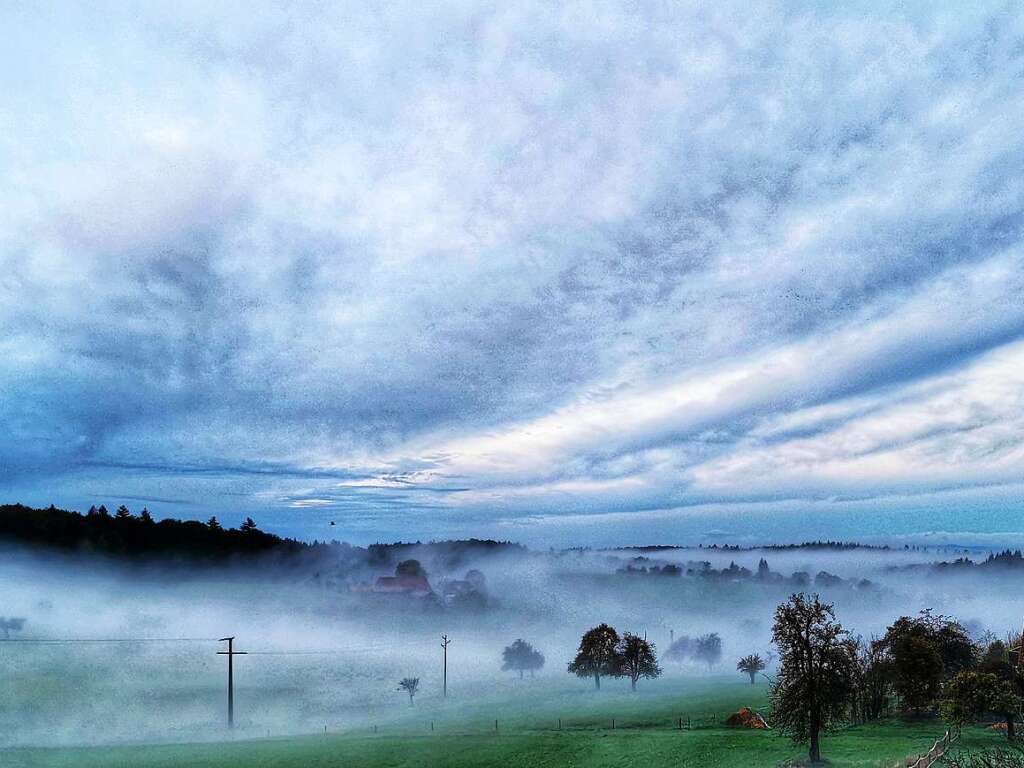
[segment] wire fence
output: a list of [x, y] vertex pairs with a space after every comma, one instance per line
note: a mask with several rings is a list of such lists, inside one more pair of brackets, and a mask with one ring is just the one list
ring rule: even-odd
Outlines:
[[440, 719], [408, 720], [393, 721], [386, 724], [375, 724], [356, 729], [348, 728], [330, 729], [326, 724], [323, 732], [333, 735], [363, 733], [399, 735], [419, 735], [427, 733], [441, 733], [447, 735], [477, 735], [491, 733], [513, 732], [517, 733], [528, 732], [643, 730], [666, 730], [685, 731], [726, 727], [725, 721], [730, 715], [715, 713], [705, 714], [683, 714], [670, 718], [653, 718], [636, 715], [626, 717], [605, 715], [558, 717], [534, 720], [515, 717], [470, 721], [461, 719], [455, 722]]
[[953, 732], [947, 730], [942, 738], [936, 740], [927, 752], [905, 758], [902, 762], [896, 764], [895, 768], [930, 768], [935, 765], [942, 759], [949, 748], [959, 737], [959, 731]]

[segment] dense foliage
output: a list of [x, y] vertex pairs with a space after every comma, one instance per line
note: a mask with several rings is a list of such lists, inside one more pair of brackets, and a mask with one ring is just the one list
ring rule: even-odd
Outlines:
[[976, 649], [963, 626], [949, 617], [933, 614], [927, 610], [914, 617], [901, 617], [889, 627], [879, 644], [891, 656], [894, 675], [894, 688], [905, 706], [919, 713], [938, 698], [943, 683], [960, 671], [971, 668], [975, 661]]

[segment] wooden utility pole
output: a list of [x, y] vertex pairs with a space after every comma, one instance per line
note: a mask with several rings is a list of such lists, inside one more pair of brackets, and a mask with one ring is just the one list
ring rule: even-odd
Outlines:
[[234, 722], [233, 672], [233, 659], [234, 655], [246, 655], [246, 652], [233, 651], [233, 643], [235, 636], [221, 638], [218, 642], [228, 642], [228, 650], [219, 652], [218, 655], [226, 655], [228, 658], [228, 722], [229, 728], [233, 728]]
[[443, 650], [443, 698], [447, 698], [447, 649], [451, 641], [446, 634], [441, 634], [442, 640], [441, 646]]

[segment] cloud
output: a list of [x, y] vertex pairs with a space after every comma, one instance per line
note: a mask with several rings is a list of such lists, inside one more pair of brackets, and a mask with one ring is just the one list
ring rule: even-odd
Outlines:
[[97, 486], [85, 475], [120, 472], [133, 494], [184, 498], [157, 488], [190, 467], [223, 467], [223, 472], [190, 474], [191, 509], [225, 505], [283, 515], [345, 505], [381, 535], [422, 524], [481, 527], [516, 515], [624, 513], [774, 497], [874, 496], [998, 480], [1017, 471], [1017, 344], [1024, 331], [1021, 240], [1022, 15], [1000, 3], [964, 15], [899, 4], [883, 12], [765, 4], [483, 6], [458, 2], [337, 8], [188, 3], [171, 12], [130, 13], [116, 7], [9, 8], [5, 28], [19, 30], [0, 60], [10, 101], [0, 108], [0, 160], [9, 171], [0, 185], [0, 424], [11, 437], [0, 450], [8, 492], [83, 499]]

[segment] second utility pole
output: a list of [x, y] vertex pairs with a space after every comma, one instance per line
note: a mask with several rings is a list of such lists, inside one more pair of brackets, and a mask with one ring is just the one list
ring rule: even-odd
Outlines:
[[446, 634], [442, 634], [442, 641], [441, 646], [443, 650], [443, 698], [447, 698], [447, 648], [451, 641]]
[[233, 650], [233, 641], [236, 637], [232, 636], [231, 637], [221, 638], [219, 642], [228, 641], [228, 651], [216, 652], [220, 655], [228, 655], [228, 722], [229, 728], [233, 728], [234, 722], [233, 678], [233, 655], [245, 655], [247, 652], [237, 652]]

